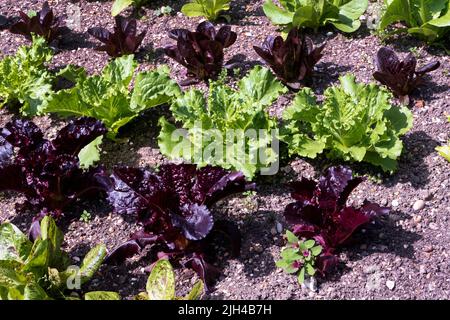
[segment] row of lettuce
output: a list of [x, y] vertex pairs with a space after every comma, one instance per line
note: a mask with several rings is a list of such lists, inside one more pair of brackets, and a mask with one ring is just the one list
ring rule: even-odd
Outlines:
[[[368, 0], [283, 0], [277, 5], [274, 0], [266, 0], [263, 5], [263, 11], [273, 24], [278, 26], [287, 33], [293, 27], [317, 30], [327, 25], [331, 25], [340, 31], [350, 33], [357, 31], [361, 25], [361, 17], [366, 11], [368, 7]], [[376, 29], [389, 35], [407, 33], [431, 43], [443, 38], [450, 28], [450, 13], [448, 0], [421, 1], [407, 0], [383, 0], [375, 25]], [[233, 0], [191, 0], [181, 8], [181, 12], [190, 17], [204, 17], [212, 22], [220, 19], [231, 21], [231, 16], [227, 13], [233, 6]], [[129, 6], [139, 7], [151, 3], [151, 1], [139, 0], [115, 0], [112, 6], [112, 15], [116, 16]], [[402, 27], [388, 28], [399, 22], [403, 23]]]
[[[347, 161], [364, 161], [380, 167], [386, 171], [395, 171], [402, 148], [401, 136], [411, 129], [413, 120], [412, 114], [406, 106], [391, 104], [392, 95], [383, 87], [373, 84], [357, 83], [352, 75], [341, 76], [339, 85], [326, 88], [323, 103], [318, 103], [312, 90], [308, 88], [301, 89], [283, 114], [282, 125], [265, 110], [289, 90], [267, 69], [258, 65], [238, 82], [236, 90], [224, 83], [224, 76], [210, 83], [208, 96], [196, 89], [184, 91], [169, 77], [169, 70], [165, 65], [148, 72], [135, 72], [136, 64], [132, 55], [124, 56], [111, 61], [100, 74], [89, 76], [84, 69], [70, 65], [56, 73], [49, 70], [45, 65], [52, 60], [52, 52], [41, 38], [36, 38], [31, 47], [20, 47], [16, 55], [5, 57], [0, 63], [0, 96], [3, 105], [18, 106], [22, 115], [31, 116], [53, 113], [63, 117], [91, 117], [99, 120], [107, 127], [107, 138], [115, 139], [120, 129], [144, 111], [168, 103], [173, 117], [188, 133], [187, 137], [181, 137], [179, 141], [173, 141], [173, 132], [177, 126], [162, 116], [160, 123], [159, 145], [163, 154], [172, 159], [183, 157], [183, 148], [175, 148], [177, 144], [185, 142], [201, 150], [215, 143], [222, 143], [217, 148], [222, 150], [236, 143], [227, 139], [226, 130], [231, 129], [239, 130], [244, 133], [248, 129], [265, 130], [267, 139], [272, 138], [271, 129], [279, 129], [279, 138], [287, 144], [291, 155], [299, 155], [312, 158], [325, 153], [329, 158]], [[260, 141], [243, 137], [246, 153], [253, 148], [267, 148], [265, 163], [240, 160], [237, 152], [223, 162], [221, 157], [185, 159], [202, 165], [209, 164], [240, 171], [250, 178], [262, 167], [268, 166], [277, 160], [278, 155], [273, 153], [266, 140], [261, 146], [252, 144]], [[222, 133], [222, 139], [204, 138], [200, 146], [193, 136], [200, 127], [204, 130], [215, 129]], [[67, 89], [56, 90], [62, 77], [73, 84]], [[130, 83], [134, 79], [134, 87], [130, 90]]]

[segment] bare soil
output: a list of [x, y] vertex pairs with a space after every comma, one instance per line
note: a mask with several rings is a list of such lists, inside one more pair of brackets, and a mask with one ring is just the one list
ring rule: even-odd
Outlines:
[[[359, 204], [365, 199], [393, 207], [390, 215], [368, 226], [357, 234], [351, 244], [340, 252], [341, 262], [336, 273], [319, 280], [317, 291], [299, 288], [295, 277], [284, 274], [274, 266], [284, 241], [276, 227], [277, 223], [287, 227], [282, 214], [285, 206], [291, 201], [286, 184], [301, 177], [315, 177], [329, 162], [325, 159], [309, 160], [294, 158], [283, 163], [279, 175], [258, 180], [258, 191], [255, 195], [234, 197], [217, 205], [215, 209], [217, 213], [237, 222], [243, 235], [243, 246], [239, 259], [220, 258], [219, 264], [224, 271], [213, 292], [206, 299], [450, 299], [450, 193], [450, 165], [433, 149], [447, 141], [450, 125], [445, 121], [450, 111], [450, 93], [449, 89], [450, 57], [440, 48], [427, 46], [413, 38], [402, 36], [386, 43], [404, 56], [412, 49], [418, 57], [420, 65], [436, 59], [441, 62], [441, 67], [429, 76], [426, 83], [412, 97], [414, 101], [424, 101], [411, 108], [414, 114], [414, 127], [404, 138], [404, 150], [399, 162], [399, 169], [394, 175], [388, 176], [375, 168], [362, 164], [350, 165], [355, 171], [372, 177], [357, 188], [350, 200]], [[382, 43], [364, 24], [359, 31], [351, 35], [344, 35], [329, 27], [309, 36], [317, 43], [328, 42], [322, 59], [318, 64], [312, 87], [319, 96], [327, 86], [337, 83], [339, 75], [349, 72], [365, 83], [373, 81], [373, 57]], [[65, 233], [65, 248], [75, 260], [82, 258], [92, 245], [102, 242], [110, 249], [126, 240], [137, 227], [133, 220], [114, 214], [105, 202], [100, 200], [80, 204], [59, 223]], [[55, 57], [52, 67], [74, 64], [82, 66], [92, 73], [99, 72], [108, 61], [106, 53], [95, 51], [96, 41], [88, 36], [87, 29], [93, 26], [113, 27], [113, 20], [110, 15], [111, 1], [80, 1], [49, 0], [57, 15], [67, 16], [68, 8], [80, 8], [81, 24], [63, 39], [60, 51]], [[184, 76], [182, 68], [164, 56], [160, 47], [172, 42], [166, 35], [170, 29], [179, 27], [194, 29], [200, 19], [185, 17], [179, 12], [184, 0], [153, 1], [137, 13], [127, 10], [126, 15], [140, 15], [139, 28], [147, 31], [142, 50], [137, 55], [142, 70], [152, 69], [161, 64], [168, 64], [175, 79], [182, 80]], [[129, 141], [121, 143], [106, 142], [101, 161], [109, 168], [116, 164], [152, 167], [165, 161], [158, 149], [156, 138], [158, 134], [157, 119], [163, 114], [168, 114], [167, 106], [150, 111], [125, 128], [120, 134]], [[238, 40], [227, 52], [228, 59], [238, 55], [244, 74], [254, 65], [263, 63], [251, 47], [255, 44], [260, 44], [266, 36], [278, 33], [262, 11], [262, 0], [251, 1], [234, 0], [230, 14], [232, 29], [238, 33]], [[148, 274], [145, 269], [150, 263], [146, 252], [119, 266], [105, 266], [86, 289], [116, 290], [126, 299], [144, 290]], [[13, 193], [2, 193], [0, 197], [0, 222], [10, 220], [25, 231], [34, 215], [29, 212], [17, 212], [14, 206], [24, 200]], [[14, 16], [21, 10], [39, 9], [43, 1], [29, 0], [1, 0], [0, 15]], [[0, 32], [0, 56], [14, 53], [26, 40], [5, 30]], [[50, 135], [65, 123], [55, 117], [46, 116], [32, 119]], [[185, 291], [197, 278], [192, 271], [179, 269], [177, 273], [181, 293]], [[291, 101], [293, 95], [286, 95], [270, 108], [270, 112], [278, 116]], [[169, 5], [178, 13], [171, 16], [156, 17], [153, 12], [163, 5]], [[0, 128], [15, 114], [11, 110], [0, 109]], [[94, 217], [89, 223], [81, 222], [77, 217], [86, 208]], [[415, 212], [412, 205], [418, 200], [425, 200], [425, 208]], [[394, 287], [388, 288], [386, 281], [393, 281]]]

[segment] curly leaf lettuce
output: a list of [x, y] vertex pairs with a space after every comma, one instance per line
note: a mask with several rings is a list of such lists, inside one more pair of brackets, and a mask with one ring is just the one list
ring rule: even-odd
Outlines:
[[46, 99], [52, 90], [53, 75], [48, 71], [45, 65], [52, 59], [53, 55], [52, 50], [48, 47], [44, 38], [33, 38], [33, 44], [30, 46], [20, 46], [15, 56], [8, 56], [0, 61], [0, 107], [7, 105], [20, 105], [20, 111], [23, 116], [33, 116], [39, 113], [39, 108]]
[[191, 90], [186, 92], [171, 104], [171, 110], [176, 121], [180, 122], [184, 130], [179, 136], [175, 126], [164, 118], [160, 118], [161, 131], [159, 137], [159, 145], [162, 153], [172, 159], [183, 158], [200, 166], [213, 165], [243, 172], [248, 178], [252, 178], [257, 171], [268, 166], [277, 161], [278, 157], [271, 145], [272, 141], [272, 130], [277, 128], [275, 121], [269, 117], [264, 108], [271, 105], [281, 94], [287, 92], [287, 88], [282, 85], [271, 73], [268, 69], [257, 66], [244, 78], [238, 83], [238, 91], [226, 86], [222, 80], [210, 82], [209, 95], [206, 99], [200, 90]]
[[292, 105], [285, 110], [283, 118], [286, 122], [286, 128], [282, 138], [289, 146], [290, 154], [298, 154], [305, 157], [314, 158], [319, 154], [326, 152], [328, 157], [348, 161], [368, 162], [390, 172], [395, 171], [397, 166], [397, 158], [401, 155], [403, 144], [399, 137], [411, 129], [413, 118], [411, 112], [405, 107], [394, 107], [390, 103], [391, 94], [374, 84], [365, 85], [356, 83], [354, 76], [347, 75], [340, 78], [341, 85], [328, 88], [325, 92], [325, 99], [322, 105], [318, 105], [311, 89], [306, 88], [298, 93]]
[[50, 96], [42, 108], [43, 112], [54, 113], [64, 117], [75, 116], [89, 116], [102, 121], [109, 130], [108, 137], [114, 139], [120, 128], [136, 117], [144, 110], [169, 102], [181, 92], [178, 85], [170, 79], [168, 68], [163, 66], [153, 71], [140, 73], [136, 76], [133, 90], [129, 91], [129, 86], [133, 78], [136, 66], [133, 55], [128, 55], [114, 60], [108, 64], [100, 75], [88, 76], [83, 72], [64, 74], [69, 78], [75, 78], [77, 83], [73, 88], [60, 91]]

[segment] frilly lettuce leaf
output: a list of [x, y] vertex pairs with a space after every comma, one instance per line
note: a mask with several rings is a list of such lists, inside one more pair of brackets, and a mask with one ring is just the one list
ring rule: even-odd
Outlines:
[[[195, 89], [186, 92], [175, 100], [171, 106], [171, 110], [176, 121], [180, 122], [183, 128], [187, 130], [184, 139], [180, 134], [178, 142], [173, 136], [176, 127], [163, 118], [160, 119], [161, 131], [159, 137], [159, 145], [162, 153], [172, 159], [183, 158], [201, 166], [212, 165], [243, 172], [248, 178], [252, 178], [258, 169], [269, 165], [277, 160], [277, 156], [270, 145], [272, 139], [270, 130], [276, 128], [276, 122], [268, 116], [264, 108], [271, 105], [281, 93], [287, 92], [287, 88], [282, 85], [271, 73], [268, 69], [257, 66], [248, 75], [239, 82], [237, 90], [230, 88], [221, 80], [210, 83], [209, 95], [206, 99], [201, 91]], [[252, 157], [254, 150], [262, 150], [267, 156], [263, 162]], [[259, 139], [253, 139], [245, 138], [245, 132], [249, 129], [255, 129]], [[232, 139], [227, 135], [227, 131], [233, 129], [237, 137]], [[240, 144], [235, 141], [244, 142], [244, 148], [240, 148]], [[213, 132], [205, 132], [209, 129], [218, 129]], [[260, 135], [258, 130], [262, 130], [266, 135]], [[239, 150], [245, 150], [245, 155], [240, 154]], [[222, 152], [223, 156], [217, 156], [217, 152]], [[229, 157], [225, 157], [228, 152]]]
[[283, 115], [286, 125], [282, 138], [289, 146], [290, 153], [313, 158], [326, 150], [328, 157], [342, 159], [346, 161], [365, 161], [381, 167], [386, 171], [395, 171], [397, 158], [401, 155], [403, 144], [399, 137], [411, 129], [413, 120], [411, 112], [405, 107], [396, 107], [391, 105], [389, 101], [392, 96], [387, 91], [373, 84], [366, 85], [355, 83], [355, 76], [347, 75], [340, 78], [341, 85], [328, 88], [325, 92], [325, 99], [322, 105], [318, 105], [311, 89], [305, 88], [298, 93], [292, 105], [286, 109]]
[[41, 105], [47, 98], [52, 89], [53, 76], [47, 69], [45, 64], [51, 60], [53, 56], [52, 50], [47, 45], [45, 39], [34, 37], [32, 46], [21, 46], [14, 56], [8, 56], [0, 61], [0, 107], [7, 104], [12, 106], [19, 105], [21, 114], [27, 116], [33, 116], [37, 114]]

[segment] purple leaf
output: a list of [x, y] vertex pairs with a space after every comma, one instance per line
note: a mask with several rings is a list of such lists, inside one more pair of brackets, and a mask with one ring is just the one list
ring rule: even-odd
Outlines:
[[229, 26], [225, 26], [219, 29], [218, 33], [210, 22], [205, 21], [198, 25], [196, 32], [191, 32], [185, 29], [174, 29], [169, 32], [169, 37], [177, 41], [177, 46], [169, 46], [165, 48], [165, 54], [187, 68], [187, 75], [191, 78], [195, 78], [199, 80], [206, 80], [216, 77], [222, 70], [224, 63], [224, 49], [232, 45], [236, 41], [237, 35]]
[[[0, 131], [0, 182], [0, 191], [7, 190], [13, 190], [23, 193], [31, 207], [37, 211], [45, 211], [55, 216], [59, 216], [64, 209], [79, 198], [85, 198], [98, 193], [101, 187], [99, 183], [100, 177], [104, 175], [103, 169], [99, 167], [84, 171], [79, 167], [78, 153], [80, 149], [106, 132], [105, 126], [93, 118], [81, 118], [72, 121], [58, 133], [57, 137], [53, 140], [44, 139], [42, 133], [36, 125], [30, 121], [22, 120], [14, 120], [8, 123]], [[10, 146], [14, 147], [13, 153]]]
[[104, 51], [112, 57], [119, 57], [121, 56], [135, 53], [141, 44], [145, 36], [146, 32], [142, 32], [138, 36], [137, 31], [137, 21], [134, 19], [126, 19], [118, 15], [115, 19], [115, 23], [114, 32], [111, 32], [104, 28], [98, 27], [93, 27], [88, 30], [89, 34], [106, 45], [95, 48], [98, 51]]
[[62, 28], [60, 25], [60, 19], [55, 17], [52, 10], [49, 6], [48, 2], [45, 1], [41, 10], [34, 16], [30, 18], [27, 14], [23, 12], [19, 12], [20, 20], [14, 24], [10, 28], [10, 32], [22, 35], [31, 40], [33, 33], [46, 39], [47, 42], [50, 43], [57, 39], [62, 33]]
[[281, 36], [276, 37], [268, 36], [261, 46], [263, 47], [253, 46], [256, 52], [270, 67], [277, 77], [292, 89], [297, 90], [300, 86], [300, 82], [312, 76], [314, 65], [320, 60], [325, 44], [315, 48], [311, 39], [300, 33], [297, 28], [292, 28], [285, 41]]
[[328, 168], [316, 183], [306, 178], [292, 185], [294, 189], [292, 196], [296, 201], [287, 205], [284, 213], [288, 222], [293, 225], [293, 233], [302, 238], [313, 239], [324, 248], [318, 260], [318, 270], [325, 272], [331, 267], [336, 265], [337, 259], [333, 254], [336, 248], [344, 244], [347, 240], [356, 230], [381, 214], [387, 214], [390, 210], [367, 201], [359, 208], [346, 206], [347, 199], [352, 191], [364, 180], [358, 177], [354, 178], [350, 169], [342, 166]]
[[373, 75], [375, 79], [390, 89], [396, 97], [403, 99], [403, 97], [407, 96], [417, 87], [423, 82], [423, 76], [427, 73], [437, 69], [440, 65], [439, 61], [434, 61], [416, 70], [417, 61], [413, 54], [409, 53], [406, 58], [401, 62], [397, 55], [393, 50], [382, 46], [377, 53], [375, 60], [375, 64], [377, 68]]
[[[159, 172], [155, 173], [146, 170], [134, 168], [116, 168], [110, 178], [102, 180], [104, 187], [107, 191], [109, 201], [115, 212], [134, 215], [139, 223], [143, 225], [143, 229], [132, 237], [132, 242], [127, 243], [124, 249], [118, 248], [111, 259], [117, 261], [136, 253], [136, 243], [141, 249], [150, 243], [157, 248], [163, 247], [166, 255], [172, 259], [191, 257], [194, 253], [200, 253], [213, 242], [212, 238], [217, 233], [225, 234], [230, 241], [233, 254], [238, 254], [240, 247], [240, 236], [237, 228], [228, 223], [222, 222], [215, 224], [211, 207], [215, 202], [229, 195], [254, 188], [253, 184], [247, 183], [242, 173], [230, 172], [223, 169], [209, 166], [199, 169], [195, 165], [185, 164], [167, 164], [160, 167]], [[203, 279], [209, 278], [206, 274], [210, 268], [202, 259], [197, 256], [187, 264], [201, 274]], [[131, 246], [132, 250], [126, 249]]]

